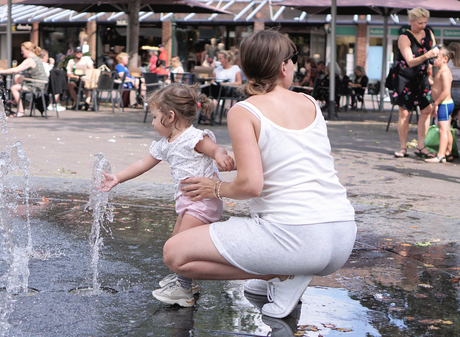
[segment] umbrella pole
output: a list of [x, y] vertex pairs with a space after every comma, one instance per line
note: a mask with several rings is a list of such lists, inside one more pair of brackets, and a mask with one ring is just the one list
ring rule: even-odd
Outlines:
[[7, 68], [11, 68], [12, 62], [12, 26], [11, 28], [12, 22], [12, 0], [8, 0], [8, 4], [7, 23]]
[[335, 75], [336, 53], [336, 19], [337, 11], [336, 0], [332, 0], [331, 7], [331, 53], [329, 69], [329, 78], [330, 82], [329, 87], [329, 91], [328, 114], [328, 119], [331, 119], [333, 117], [338, 117], [335, 107]]
[[384, 20], [383, 41], [383, 46], [382, 65], [382, 69], [380, 91], [380, 103], [379, 110], [382, 111], [384, 110], [384, 103], [385, 85], [385, 81], [387, 73], [387, 64], [388, 42], [388, 19], [389, 15], [385, 12], [383, 16]]

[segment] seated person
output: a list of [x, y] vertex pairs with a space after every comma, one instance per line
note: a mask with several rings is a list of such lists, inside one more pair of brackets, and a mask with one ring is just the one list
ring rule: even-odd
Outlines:
[[21, 52], [25, 59], [21, 64], [16, 67], [0, 71], [0, 75], [7, 74], [18, 74], [19, 72], [27, 70], [27, 78], [43, 81], [45, 81], [45, 83], [30, 81], [23, 85], [19, 83], [14, 84], [10, 89], [13, 96], [14, 100], [8, 102], [14, 105], [18, 105], [18, 111], [17, 115], [12, 115], [16, 117], [24, 117], [24, 108], [20, 99], [21, 86], [23, 91], [43, 92], [46, 86], [48, 79], [42, 60], [39, 56], [41, 53], [41, 47], [35, 46], [32, 42], [28, 41], [21, 44]]
[[[125, 80], [123, 86], [125, 89], [139, 88], [139, 81], [137, 78], [133, 78], [130, 74], [129, 70], [127, 66], [129, 62], [129, 55], [123, 52], [117, 55], [116, 59], [118, 63], [115, 67], [115, 71], [117, 72], [120, 79], [126, 74]], [[127, 90], [123, 92], [123, 102], [125, 106], [137, 107], [138, 105], [136, 101], [136, 91], [131, 91]]]
[[352, 110], [357, 108], [357, 101], [358, 101], [362, 102], [365, 91], [369, 81], [367, 76], [366, 76], [364, 68], [361, 66], [356, 66], [355, 68], [354, 75], [355, 73], [355, 78], [353, 82], [349, 82], [349, 86], [353, 89], [353, 91], [351, 95], [352, 101], [351, 106]]
[[[328, 102], [329, 100], [329, 93], [330, 79], [329, 72], [330, 62], [325, 68], [325, 76], [320, 79], [319, 87], [317, 93], [314, 98], [319, 101], [323, 101]], [[339, 90], [339, 86], [342, 80], [340, 76], [341, 70], [337, 62], [335, 64], [335, 95], [336, 109], [338, 109], [340, 100], [340, 95], [338, 94]]]
[[156, 72], [159, 76], [163, 76], [165, 77], [169, 76], [169, 71], [166, 67], [166, 61], [162, 60], [159, 60], [158, 64], [159, 64], [155, 70], [155, 74]]
[[[90, 56], [83, 56], [82, 49], [81, 47], [76, 47], [74, 51], [74, 58], [70, 59], [66, 66], [67, 74], [69, 78], [68, 87], [69, 93], [75, 104], [69, 109], [73, 110], [76, 108], [77, 98], [77, 94], [76, 89], [79, 85], [80, 77], [74, 74], [77, 67], [86, 67], [86, 69], [93, 69], [93, 62]], [[85, 109], [88, 110], [89, 106], [89, 101], [91, 97], [90, 91], [86, 91], [86, 96]]]
[[318, 76], [318, 74], [316, 70], [316, 62], [314, 58], [308, 58], [305, 66], [306, 72], [304, 78], [300, 81], [299, 86], [304, 86], [313, 87], [314, 82], [315, 80]]

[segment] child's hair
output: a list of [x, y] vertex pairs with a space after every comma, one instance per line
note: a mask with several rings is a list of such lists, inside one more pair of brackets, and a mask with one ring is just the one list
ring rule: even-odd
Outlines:
[[[170, 111], [174, 111], [177, 116], [186, 120], [191, 125], [194, 119], [196, 118], [198, 110], [206, 116], [210, 116], [214, 108], [214, 102], [204, 94], [197, 94], [196, 90], [196, 86], [192, 86], [180, 83], [173, 83], [158, 90], [153, 93], [147, 98], [147, 102], [150, 108], [160, 110], [164, 116], [161, 121], [161, 124], [168, 127], [169, 125], [164, 124], [164, 120], [169, 116]], [[176, 125], [178, 119], [176, 118], [173, 123]]]
[[454, 56], [452, 51], [447, 48], [443, 46], [443, 47], [440, 48], [440, 53], [441, 53], [443, 57], [447, 57], [449, 61], [450, 60], [454, 57], [452, 56]]

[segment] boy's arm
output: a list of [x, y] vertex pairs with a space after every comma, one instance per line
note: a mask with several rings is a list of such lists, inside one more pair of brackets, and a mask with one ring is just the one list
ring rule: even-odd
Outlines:
[[212, 158], [217, 162], [217, 166], [222, 170], [229, 171], [233, 170], [235, 166], [233, 158], [229, 156], [226, 150], [219, 146], [206, 135], [203, 139], [196, 144], [195, 149], [197, 152], [202, 153]]
[[108, 174], [103, 171], [104, 178], [101, 184], [101, 189], [106, 192], [109, 191], [118, 184], [134, 178], [144, 173], [152, 168], [162, 161], [156, 159], [149, 154], [142, 159], [135, 162], [125, 169], [120, 172], [116, 174]]

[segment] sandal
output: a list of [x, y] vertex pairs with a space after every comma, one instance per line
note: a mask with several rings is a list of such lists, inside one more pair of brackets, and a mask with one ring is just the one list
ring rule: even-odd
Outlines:
[[440, 157], [436, 156], [434, 157], [429, 159], [425, 159], [425, 162], [430, 163], [444, 163], [444, 162], [446, 159], [446, 157]]
[[[416, 147], [415, 154], [416, 155], [423, 158], [435, 158], [436, 156], [435, 154], [431, 153], [424, 147], [420, 149]], [[423, 152], [423, 150], [426, 150], [426, 152]]]
[[401, 148], [399, 152], [395, 152], [394, 155], [397, 158], [402, 158], [407, 157], [410, 155], [407, 152], [407, 148]]
[[446, 154], [445, 157], [446, 162], [452, 162], [454, 161], [454, 157], [452, 153], [450, 154]]

